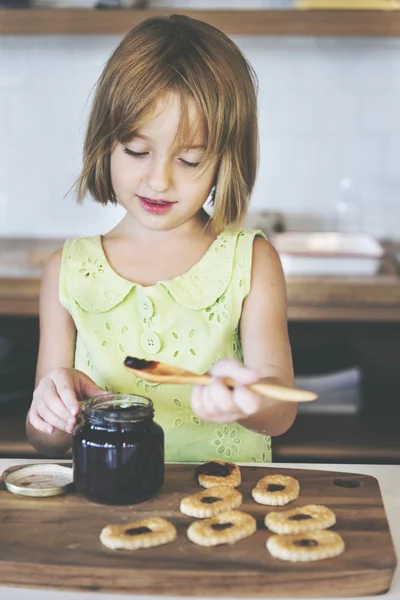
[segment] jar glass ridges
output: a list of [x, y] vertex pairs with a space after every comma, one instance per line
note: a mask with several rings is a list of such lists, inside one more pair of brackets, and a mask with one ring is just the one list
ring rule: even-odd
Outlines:
[[78, 492], [91, 501], [109, 504], [132, 504], [143, 501], [151, 497], [162, 487], [164, 480], [164, 434], [162, 428], [153, 420], [154, 410], [151, 400], [141, 396], [126, 394], [115, 394], [107, 393], [87, 400], [83, 405], [73, 437], [74, 481]]

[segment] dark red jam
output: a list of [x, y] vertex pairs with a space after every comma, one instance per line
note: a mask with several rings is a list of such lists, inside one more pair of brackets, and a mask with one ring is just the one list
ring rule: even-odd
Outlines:
[[296, 546], [301, 547], [313, 547], [318, 546], [318, 542], [316, 540], [312, 539], [302, 539], [298, 540], [296, 540], [292, 543]]
[[132, 536], [136, 535], [140, 535], [151, 532], [151, 529], [145, 526], [141, 526], [143, 527], [132, 528], [125, 530], [125, 534]]
[[216, 523], [211, 525], [211, 527], [213, 530], [220, 531], [233, 527], [233, 523], [228, 522], [226, 523]]
[[222, 477], [226, 477], [230, 475], [232, 470], [230, 465], [222, 465], [218, 463], [212, 461], [199, 465], [195, 470], [195, 478], [202, 474], [210, 476]]
[[305, 520], [312, 519], [312, 517], [311, 515], [303, 514], [299, 514], [299, 513], [289, 517], [289, 520], [296, 521], [300, 521]]
[[162, 428], [153, 420], [154, 410], [151, 400], [137, 395], [110, 393], [91, 398], [83, 405], [73, 437], [73, 454], [74, 482], [78, 492], [91, 501], [108, 504], [134, 504], [150, 498], [161, 488], [164, 482], [164, 434]]
[[153, 367], [152, 368], [156, 367], [159, 363], [155, 361], [148, 361], [144, 359], [140, 359], [133, 357], [127, 356], [124, 362], [124, 364], [128, 367], [138, 370], [140, 370]]
[[275, 492], [282, 491], [284, 490], [286, 486], [285, 485], [277, 484], [268, 484], [267, 491], [270, 492]]
[[204, 496], [201, 500], [202, 503], [208, 504], [212, 504], [216, 502], [221, 501], [221, 498], [217, 498], [209, 496], [205, 497]]

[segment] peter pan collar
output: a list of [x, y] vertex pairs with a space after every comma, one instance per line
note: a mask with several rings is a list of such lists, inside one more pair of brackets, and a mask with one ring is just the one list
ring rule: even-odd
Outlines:
[[160, 286], [164, 287], [175, 301], [183, 307], [195, 310], [205, 309], [213, 305], [225, 292], [232, 278], [237, 241], [241, 232], [225, 229], [214, 241], [200, 260], [187, 273], [169, 280], [162, 280], [151, 286], [144, 286], [125, 279], [112, 268], [104, 252], [100, 235], [70, 240], [66, 260], [67, 285], [69, 293], [76, 305], [87, 312], [100, 313], [109, 311], [121, 303], [136, 286], [149, 292]]

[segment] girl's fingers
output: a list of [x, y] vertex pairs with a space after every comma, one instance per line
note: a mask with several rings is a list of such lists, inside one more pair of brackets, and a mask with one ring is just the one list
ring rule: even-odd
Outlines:
[[216, 415], [212, 417], [199, 413], [198, 415], [202, 420], [213, 423], [219, 423], [228, 424], [233, 423], [246, 418], [249, 415], [244, 415], [241, 413], [234, 413], [227, 415], [226, 414], [222, 415]]
[[205, 390], [200, 388], [196, 393], [192, 394], [192, 400], [191, 402], [193, 411], [201, 418], [205, 420], [209, 420], [216, 412], [214, 408], [212, 400], [205, 391]]
[[257, 370], [245, 367], [240, 361], [232, 359], [227, 360], [222, 360], [216, 363], [210, 370], [210, 374], [216, 377], [224, 378], [227, 377], [234, 379], [239, 384], [245, 385], [253, 383], [259, 379], [261, 375]]
[[209, 398], [210, 403], [212, 402], [214, 414], [219, 413], [228, 414], [234, 412], [238, 412], [234, 400], [232, 392], [230, 389], [228, 389], [224, 383], [217, 379], [214, 381], [205, 388], [205, 394], [207, 394]]
[[201, 401], [197, 404], [196, 402], [192, 402], [192, 407], [197, 416], [203, 420], [208, 422], [221, 423], [231, 423], [244, 418], [247, 416], [239, 412], [231, 413], [230, 414], [224, 413], [216, 413], [212, 415], [205, 409]]
[[41, 380], [33, 395], [31, 411], [29, 418], [31, 423], [40, 431], [51, 433], [57, 428], [68, 433], [72, 433], [74, 429], [76, 417], [80, 409], [77, 394], [81, 395], [85, 397], [88, 395], [97, 395], [105, 391], [96, 385], [88, 376], [81, 372], [71, 369], [59, 369], [52, 372]]
[[44, 433], [52, 434], [54, 431], [54, 427], [43, 420], [39, 415], [33, 403], [29, 411], [29, 420], [32, 425], [38, 430]]
[[234, 388], [232, 393], [235, 405], [245, 416], [248, 416], [255, 413], [261, 409], [262, 399], [256, 394], [244, 386], [238, 386]]
[[200, 386], [193, 386], [191, 396], [191, 404], [192, 408], [196, 413], [196, 408], [197, 408], [202, 405], [201, 404], [202, 387]]
[[71, 413], [66, 407], [59, 395], [55, 383], [49, 378], [42, 380], [41, 384], [34, 393], [33, 402], [38, 414], [43, 420], [51, 425], [67, 432], [71, 433], [73, 429], [75, 421], [75, 417]]
[[244, 418], [248, 415], [240, 411], [235, 403], [233, 399], [232, 393], [222, 382], [216, 381], [204, 387], [197, 386], [192, 390], [192, 408], [199, 417], [206, 421], [220, 423], [229, 423]]
[[79, 411], [79, 403], [74, 390], [73, 380], [72, 380], [71, 376], [67, 370], [63, 370], [57, 371], [52, 375], [52, 383], [53, 381], [58, 394], [69, 414], [64, 417], [71, 419], [71, 415], [74, 417]]
[[222, 414], [226, 415], [233, 411], [235, 407], [230, 390], [224, 385], [216, 380], [206, 386], [204, 386], [198, 394], [196, 400], [197, 409], [201, 409], [202, 413], [209, 418]]
[[39, 415], [44, 421], [52, 426], [68, 433], [72, 433], [73, 427], [73, 423], [72, 425], [67, 421], [61, 418], [50, 409], [48, 405], [42, 404], [38, 410]]
[[106, 393], [106, 391], [98, 386], [90, 378], [86, 377], [82, 380], [81, 378], [80, 385], [80, 394], [81, 398], [87, 398], [101, 395]]

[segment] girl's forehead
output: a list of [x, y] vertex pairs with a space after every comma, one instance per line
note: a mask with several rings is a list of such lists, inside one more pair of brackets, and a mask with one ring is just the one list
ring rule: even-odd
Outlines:
[[151, 137], [166, 131], [174, 131], [179, 144], [183, 147], [203, 146], [205, 137], [204, 118], [195, 100], [188, 95], [179, 94], [175, 92], [165, 92], [163, 95], [156, 99], [139, 121], [135, 130], [136, 135]]

